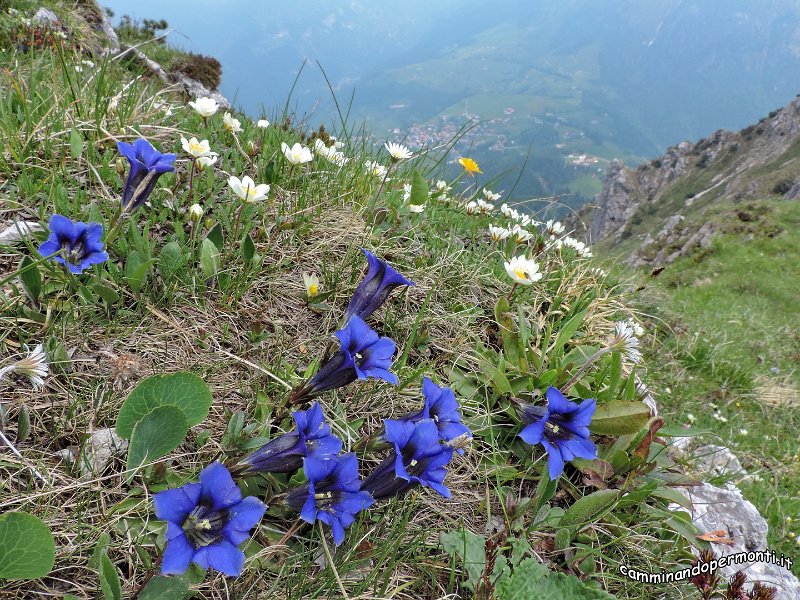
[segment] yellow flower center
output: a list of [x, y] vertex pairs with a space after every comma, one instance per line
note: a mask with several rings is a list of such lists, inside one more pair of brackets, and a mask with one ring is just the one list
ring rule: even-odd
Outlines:
[[253, 198], [257, 195], [256, 190], [255, 188], [251, 187], [248, 186], [245, 190], [245, 194], [247, 199], [249, 200]]
[[523, 270], [521, 268], [517, 268], [514, 272], [517, 276], [518, 277], [522, 279], [528, 279], [527, 273]]
[[194, 154], [194, 153], [198, 154], [203, 153], [206, 151], [204, 147], [201, 143], [197, 142], [193, 143], [190, 142], [189, 147], [191, 152]]
[[308, 295], [312, 297], [317, 295], [319, 291], [319, 287], [318, 284], [311, 284], [308, 289]]

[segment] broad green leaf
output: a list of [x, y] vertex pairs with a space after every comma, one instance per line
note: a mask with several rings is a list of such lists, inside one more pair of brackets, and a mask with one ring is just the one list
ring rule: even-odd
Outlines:
[[186, 264], [186, 260], [183, 254], [180, 244], [176, 241], [172, 241], [165, 245], [162, 249], [158, 257], [158, 270], [163, 280], [169, 282], [175, 275]]
[[224, 241], [223, 236], [223, 232], [221, 224], [217, 223], [208, 233], [205, 239], [211, 241], [219, 252], [223, 251], [222, 250]]
[[665, 437], [691, 437], [713, 433], [713, 431], [709, 429], [689, 428], [678, 425], [671, 425], [662, 427], [658, 431], [658, 435]]
[[515, 568], [510, 576], [505, 576], [496, 583], [495, 596], [498, 600], [539, 600], [538, 591], [540, 582], [547, 576], [549, 572], [546, 566], [540, 563], [535, 558], [529, 558], [521, 563]]
[[208, 279], [216, 276], [219, 270], [220, 256], [220, 251], [216, 246], [209, 238], [205, 238], [202, 243], [201, 247], [200, 264], [203, 275]]
[[30, 431], [30, 414], [26, 403], [21, 403], [19, 410], [17, 424], [17, 433], [16, 438], [17, 442], [23, 442], [28, 438]]
[[122, 600], [122, 593], [120, 579], [116, 568], [105, 552], [103, 552], [100, 558], [100, 586], [105, 600]]
[[70, 136], [70, 145], [71, 155], [73, 159], [78, 159], [82, 155], [83, 149], [83, 139], [81, 134], [76, 128], [72, 128]]
[[0, 579], [32, 579], [44, 576], [53, 568], [55, 557], [55, 544], [51, 533], [46, 524], [36, 517], [25, 512], [8, 512], [0, 515]]
[[440, 534], [440, 541], [444, 550], [452, 556], [457, 555], [463, 561], [464, 569], [468, 575], [469, 579], [464, 585], [470, 589], [474, 589], [486, 567], [485, 546], [485, 537], [475, 534], [465, 529], [461, 529]]
[[174, 600], [180, 600], [189, 596], [189, 583], [185, 576], [176, 577], [154, 576], [146, 585], [138, 596], [139, 600], [161, 600], [165, 599]]
[[526, 370], [521, 364], [519, 347], [520, 349], [520, 345], [516, 326], [510, 312], [510, 306], [508, 300], [505, 296], [501, 296], [497, 301], [495, 307], [495, 318], [500, 330], [503, 348], [507, 361], [523, 372]]
[[410, 197], [410, 204], [419, 206], [420, 205], [424, 205], [428, 199], [429, 187], [426, 181], [419, 172], [415, 170], [412, 179], [412, 185]]
[[42, 282], [41, 275], [38, 269], [38, 265], [35, 265], [33, 260], [29, 256], [25, 255], [20, 263], [20, 278], [24, 289], [29, 298], [35, 302], [40, 298], [42, 291]]
[[558, 529], [554, 538], [555, 549], [559, 551], [563, 551], [568, 548], [572, 540], [572, 533], [570, 529], [566, 527]]
[[615, 398], [617, 387], [618, 387], [622, 377], [622, 356], [621, 352], [616, 351], [611, 353], [611, 372], [607, 395], [609, 401]]
[[250, 235], [248, 233], [244, 239], [242, 243], [242, 257], [245, 262], [250, 262], [255, 255], [256, 251], [255, 245]]
[[113, 304], [117, 302], [119, 298], [119, 296], [115, 290], [98, 282], [94, 282], [91, 286], [92, 291], [98, 296], [102, 299], [109, 304]]
[[596, 435], [609, 435], [616, 436], [636, 433], [647, 424], [650, 418], [650, 409], [643, 403], [637, 402], [611, 401], [598, 406], [595, 412], [589, 427], [591, 432]]
[[159, 459], [175, 449], [184, 441], [188, 428], [184, 413], [177, 407], [168, 405], [159, 407], [138, 420], [132, 432], [128, 451], [127, 470], [135, 469], [148, 462]]
[[579, 499], [567, 509], [559, 523], [561, 527], [580, 525], [588, 522], [594, 517], [611, 508], [617, 500], [619, 494], [618, 490], [600, 490]]
[[104, 531], [99, 537], [88, 563], [89, 569], [100, 570], [101, 560], [102, 557], [110, 543], [110, 535]]
[[[531, 599], [542, 600], [615, 600], [613, 596], [604, 591], [587, 587], [582, 581], [575, 576], [557, 572], [551, 572], [548, 576], [539, 581], [536, 587], [535, 595], [526, 597]], [[522, 600], [522, 596], [515, 597]], [[504, 596], [501, 600], [508, 600]]]
[[133, 251], [128, 256], [125, 267], [125, 280], [134, 292], [139, 292], [144, 286], [147, 278], [147, 274], [153, 261], [145, 259], [139, 251]]
[[118, 415], [116, 427], [118, 435], [126, 439], [130, 438], [135, 424], [146, 415], [157, 408], [170, 405], [181, 410], [188, 427], [199, 424], [207, 417], [212, 401], [210, 390], [203, 380], [190, 372], [176, 372], [178, 373], [152, 376], [140, 382], [127, 398]]

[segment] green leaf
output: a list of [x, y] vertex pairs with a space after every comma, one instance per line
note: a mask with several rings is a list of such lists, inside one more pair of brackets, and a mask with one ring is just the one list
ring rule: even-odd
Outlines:
[[48, 574], [53, 567], [55, 558], [55, 544], [51, 533], [46, 524], [36, 517], [25, 512], [8, 512], [0, 515], [0, 579], [34, 579]]
[[221, 224], [217, 223], [208, 233], [205, 239], [211, 241], [219, 252], [223, 251], [222, 250], [224, 241], [223, 236], [223, 232]]
[[[539, 581], [534, 595], [527, 598], [536, 598], [536, 600], [561, 600], [565, 599], [576, 600], [615, 600], [613, 596], [604, 591], [590, 588], [585, 585], [581, 580], [574, 576], [571, 576], [556, 572], [551, 572], [547, 577]], [[516, 596], [521, 600], [522, 596]], [[502, 600], [507, 600], [504, 596]]]
[[426, 181], [419, 172], [415, 170], [412, 179], [412, 185], [410, 197], [410, 204], [418, 206], [426, 203], [428, 199], [429, 187]]
[[658, 430], [658, 435], [665, 437], [691, 437], [713, 433], [713, 431], [709, 429], [689, 428], [678, 425], [671, 425], [669, 426], [664, 426]]
[[121, 583], [115, 566], [104, 551], [101, 556], [100, 567], [100, 586], [105, 600], [121, 600], [122, 596]]
[[647, 424], [650, 418], [650, 408], [641, 402], [612, 401], [598, 406], [595, 412], [589, 427], [591, 432], [596, 435], [609, 435], [616, 436], [636, 433]]
[[181, 410], [188, 427], [199, 424], [207, 417], [212, 401], [211, 392], [203, 380], [190, 372], [178, 372], [173, 374], [152, 376], [140, 382], [127, 398], [121, 409], [117, 418], [116, 428], [118, 435], [126, 439], [130, 438], [134, 427], [139, 420], [157, 408], [170, 405]]
[[220, 251], [214, 243], [209, 238], [205, 238], [202, 243], [201, 247], [200, 264], [203, 275], [208, 279], [216, 276], [219, 270], [220, 256]]
[[19, 410], [16, 440], [18, 442], [23, 442], [28, 438], [30, 431], [30, 415], [29, 410], [26, 404], [22, 403]]
[[119, 296], [116, 291], [111, 288], [104, 285], [98, 282], [94, 282], [91, 286], [92, 291], [98, 296], [102, 299], [109, 304], [113, 304], [117, 302], [119, 298]]
[[42, 282], [41, 275], [38, 269], [38, 265], [35, 265], [33, 260], [29, 256], [25, 255], [20, 263], [20, 278], [24, 289], [29, 298], [35, 302], [40, 298], [42, 291]]
[[508, 300], [505, 296], [501, 296], [497, 301], [495, 307], [495, 318], [500, 330], [503, 348], [505, 356], [508, 362], [523, 371], [527, 370], [527, 364], [523, 367], [520, 354], [520, 345], [516, 326], [510, 312], [510, 306]]
[[594, 517], [610, 509], [617, 500], [618, 496], [618, 490], [610, 490], [600, 490], [579, 499], [569, 507], [559, 522], [560, 527], [564, 527], [583, 524], [588, 522]]
[[615, 397], [617, 388], [621, 380], [622, 374], [622, 356], [621, 352], [616, 351], [611, 354], [611, 374], [607, 394], [608, 400], [613, 400]]
[[456, 555], [463, 561], [464, 569], [468, 575], [469, 579], [464, 586], [474, 590], [486, 567], [485, 546], [485, 537], [475, 534], [465, 529], [461, 529], [440, 534], [440, 541], [444, 550], [452, 556]]
[[184, 441], [188, 428], [184, 413], [177, 406], [160, 406], [138, 420], [132, 431], [128, 453], [127, 470], [135, 469], [148, 462], [159, 459], [175, 449]]
[[88, 563], [89, 568], [99, 571], [101, 566], [101, 559], [111, 541], [109, 534], [104, 532], [99, 537]]
[[71, 155], [73, 159], [78, 159], [82, 155], [83, 149], [83, 139], [81, 134], [76, 128], [72, 128], [70, 136], [70, 145]]
[[158, 257], [158, 270], [163, 280], [168, 282], [186, 265], [186, 260], [183, 254], [180, 244], [176, 241], [172, 241], [165, 245], [162, 249]]
[[242, 243], [242, 256], [245, 262], [250, 262], [255, 255], [256, 251], [255, 245], [250, 235], [248, 233], [244, 239]]
[[584, 310], [570, 318], [560, 329], [553, 347], [554, 351], [559, 355], [562, 353], [564, 345], [571, 339], [582, 323], [587, 311]]
[[180, 600], [188, 597], [190, 592], [189, 583], [185, 576], [176, 577], [154, 576], [147, 584], [138, 596], [139, 600], [161, 600], [165, 599], [174, 600]]
[[125, 280], [134, 292], [138, 292], [143, 288], [147, 278], [147, 274], [153, 261], [145, 259], [143, 255], [138, 251], [133, 251], [128, 256], [125, 267]]
[[498, 600], [539, 600], [538, 590], [541, 580], [550, 573], [546, 567], [533, 558], [529, 558], [521, 563], [510, 576], [504, 577], [496, 583], [495, 595]]

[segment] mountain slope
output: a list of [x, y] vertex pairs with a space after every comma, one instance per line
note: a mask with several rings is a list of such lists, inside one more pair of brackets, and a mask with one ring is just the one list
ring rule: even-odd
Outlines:
[[800, 98], [756, 123], [738, 132], [720, 130], [694, 144], [684, 142], [669, 148], [664, 155], [634, 169], [627, 168], [620, 161], [614, 161], [609, 168], [603, 190], [581, 214], [587, 222], [591, 239], [616, 254], [624, 254], [629, 265], [666, 264], [698, 247], [708, 248], [715, 234], [726, 232], [773, 236], [780, 232], [781, 226], [768, 220], [769, 203], [763, 200], [776, 198], [794, 199], [800, 194]]

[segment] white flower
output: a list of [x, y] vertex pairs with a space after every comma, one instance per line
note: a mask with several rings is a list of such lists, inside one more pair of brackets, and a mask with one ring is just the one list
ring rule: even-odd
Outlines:
[[739, 434], [743, 436], [747, 436], [749, 433], [749, 431], [745, 428], [740, 428], [739, 430]]
[[409, 204], [409, 211], [412, 213], [420, 213], [424, 212], [425, 206], [424, 204]]
[[93, 68], [95, 67], [95, 63], [90, 60], [85, 59], [81, 61], [83, 65], [89, 68]]
[[519, 223], [523, 227], [532, 224], [536, 225], [537, 223], [532, 221], [530, 217], [508, 206], [509, 205], [505, 203], [501, 205], [500, 211], [503, 215], [510, 219]]
[[366, 161], [365, 164], [367, 172], [378, 178], [383, 178], [387, 175], [388, 171], [386, 167], [377, 162], [371, 161]]
[[266, 129], [270, 124], [271, 123], [267, 120], [265, 119], [261, 119], [257, 121], [257, 127], [259, 128]]
[[441, 193], [445, 193], [451, 190], [452, 188], [448, 186], [446, 181], [442, 180], [438, 180], [435, 185], [437, 191]]
[[601, 268], [591, 268], [589, 272], [596, 277], [601, 278], [606, 277], [607, 273]]
[[348, 163], [350, 159], [346, 157], [342, 152], [337, 151], [330, 156], [329, 160], [336, 165], [342, 167]]
[[199, 222], [202, 217], [204, 212], [202, 207], [198, 204], [194, 203], [189, 209], [188, 213], [191, 220], [195, 222]]
[[202, 170], [216, 163], [219, 156], [213, 155], [211, 156], [202, 156], [197, 158], [196, 162], [199, 169]]
[[311, 161], [313, 157], [311, 150], [299, 143], [295, 143], [291, 148], [284, 142], [282, 142], [281, 147], [283, 153], [286, 158], [292, 165], [303, 164]]
[[727, 423], [728, 419], [720, 413], [718, 412], [714, 412], [712, 416], [713, 416], [713, 418], [721, 422], [722, 423]]
[[40, 388], [44, 386], [44, 379], [48, 374], [49, 369], [46, 355], [41, 344], [38, 344], [32, 351], [26, 346], [28, 352], [27, 356], [0, 370], [0, 380], [7, 372], [13, 372], [28, 377], [34, 388]]
[[575, 251], [577, 256], [580, 257], [588, 258], [592, 256], [592, 254], [589, 248], [586, 244], [575, 239], [571, 237], [567, 236], [560, 241], [566, 246], [573, 248]]
[[639, 348], [639, 340], [634, 334], [633, 329], [624, 321], [618, 321], [615, 326], [615, 335], [608, 346], [614, 350], [621, 351], [631, 362], [636, 363], [640, 362], [642, 358], [642, 354]]
[[344, 142], [340, 141], [338, 141], [336, 137], [331, 135], [329, 135], [329, 140], [333, 142], [333, 146], [338, 149], [338, 148], [342, 148], [344, 146]]
[[542, 278], [543, 274], [539, 271], [539, 267], [538, 263], [523, 256], [517, 256], [504, 263], [505, 268], [508, 274], [515, 283], [519, 283], [525, 285], [530, 285], [534, 282], [538, 281]]
[[493, 241], [498, 241], [506, 239], [510, 236], [512, 232], [506, 228], [489, 225], [489, 231]]
[[390, 155], [393, 161], [398, 161], [402, 160], [409, 159], [413, 157], [413, 153], [406, 147], [402, 145], [391, 142], [383, 144]]
[[691, 413], [687, 413], [686, 418], [688, 423], [690, 424], [694, 424], [696, 421], [696, 420], [695, 416]]
[[465, 205], [465, 209], [466, 213], [470, 215], [475, 214], [479, 211], [478, 203], [474, 201], [470, 201]]
[[80, 65], [75, 65], [75, 71], [79, 73], [83, 71], [83, 67]]
[[557, 235], [565, 231], [565, 227], [560, 222], [552, 220], [548, 220], [546, 223], [546, 227], [547, 233], [553, 236]]
[[494, 210], [494, 205], [481, 199], [477, 199], [476, 203], [478, 208], [478, 211], [483, 214], [488, 214]]
[[223, 124], [225, 129], [233, 133], [238, 133], [243, 131], [240, 121], [232, 116], [229, 112], [225, 112], [223, 119]]
[[211, 151], [208, 140], [199, 141], [194, 137], [188, 140], [182, 137], [181, 142], [183, 150], [196, 158], [213, 156], [217, 154]]
[[302, 275], [304, 284], [308, 298], [312, 298], [318, 295], [320, 286], [319, 277], [315, 274], [304, 273]]
[[627, 322], [628, 326], [632, 329], [634, 333], [637, 337], [641, 337], [645, 332], [643, 327], [636, 321], [632, 318], [629, 318]]
[[264, 184], [256, 185], [249, 176], [244, 176], [240, 181], [236, 176], [231, 176], [228, 181], [230, 187], [236, 195], [246, 203], [249, 203], [261, 200], [266, 199], [270, 189], [269, 184]]
[[408, 183], [404, 183], [406, 184], [403, 184], [403, 191], [404, 189], [403, 199], [404, 201], [408, 201], [410, 199], [412, 190], [412, 184]]
[[483, 188], [482, 192], [486, 200], [493, 202], [498, 200], [502, 197], [500, 193], [494, 193], [490, 190]]
[[533, 233], [525, 229], [518, 224], [515, 224], [511, 229], [511, 234], [514, 235], [515, 239], [518, 243], [523, 243], [528, 241], [534, 237]]
[[316, 138], [314, 146], [314, 152], [332, 162], [337, 153], [336, 146], [328, 147], [322, 139]]
[[199, 97], [193, 102], [187, 103], [199, 114], [204, 118], [212, 117], [219, 109], [219, 104], [213, 98], [207, 97]]

